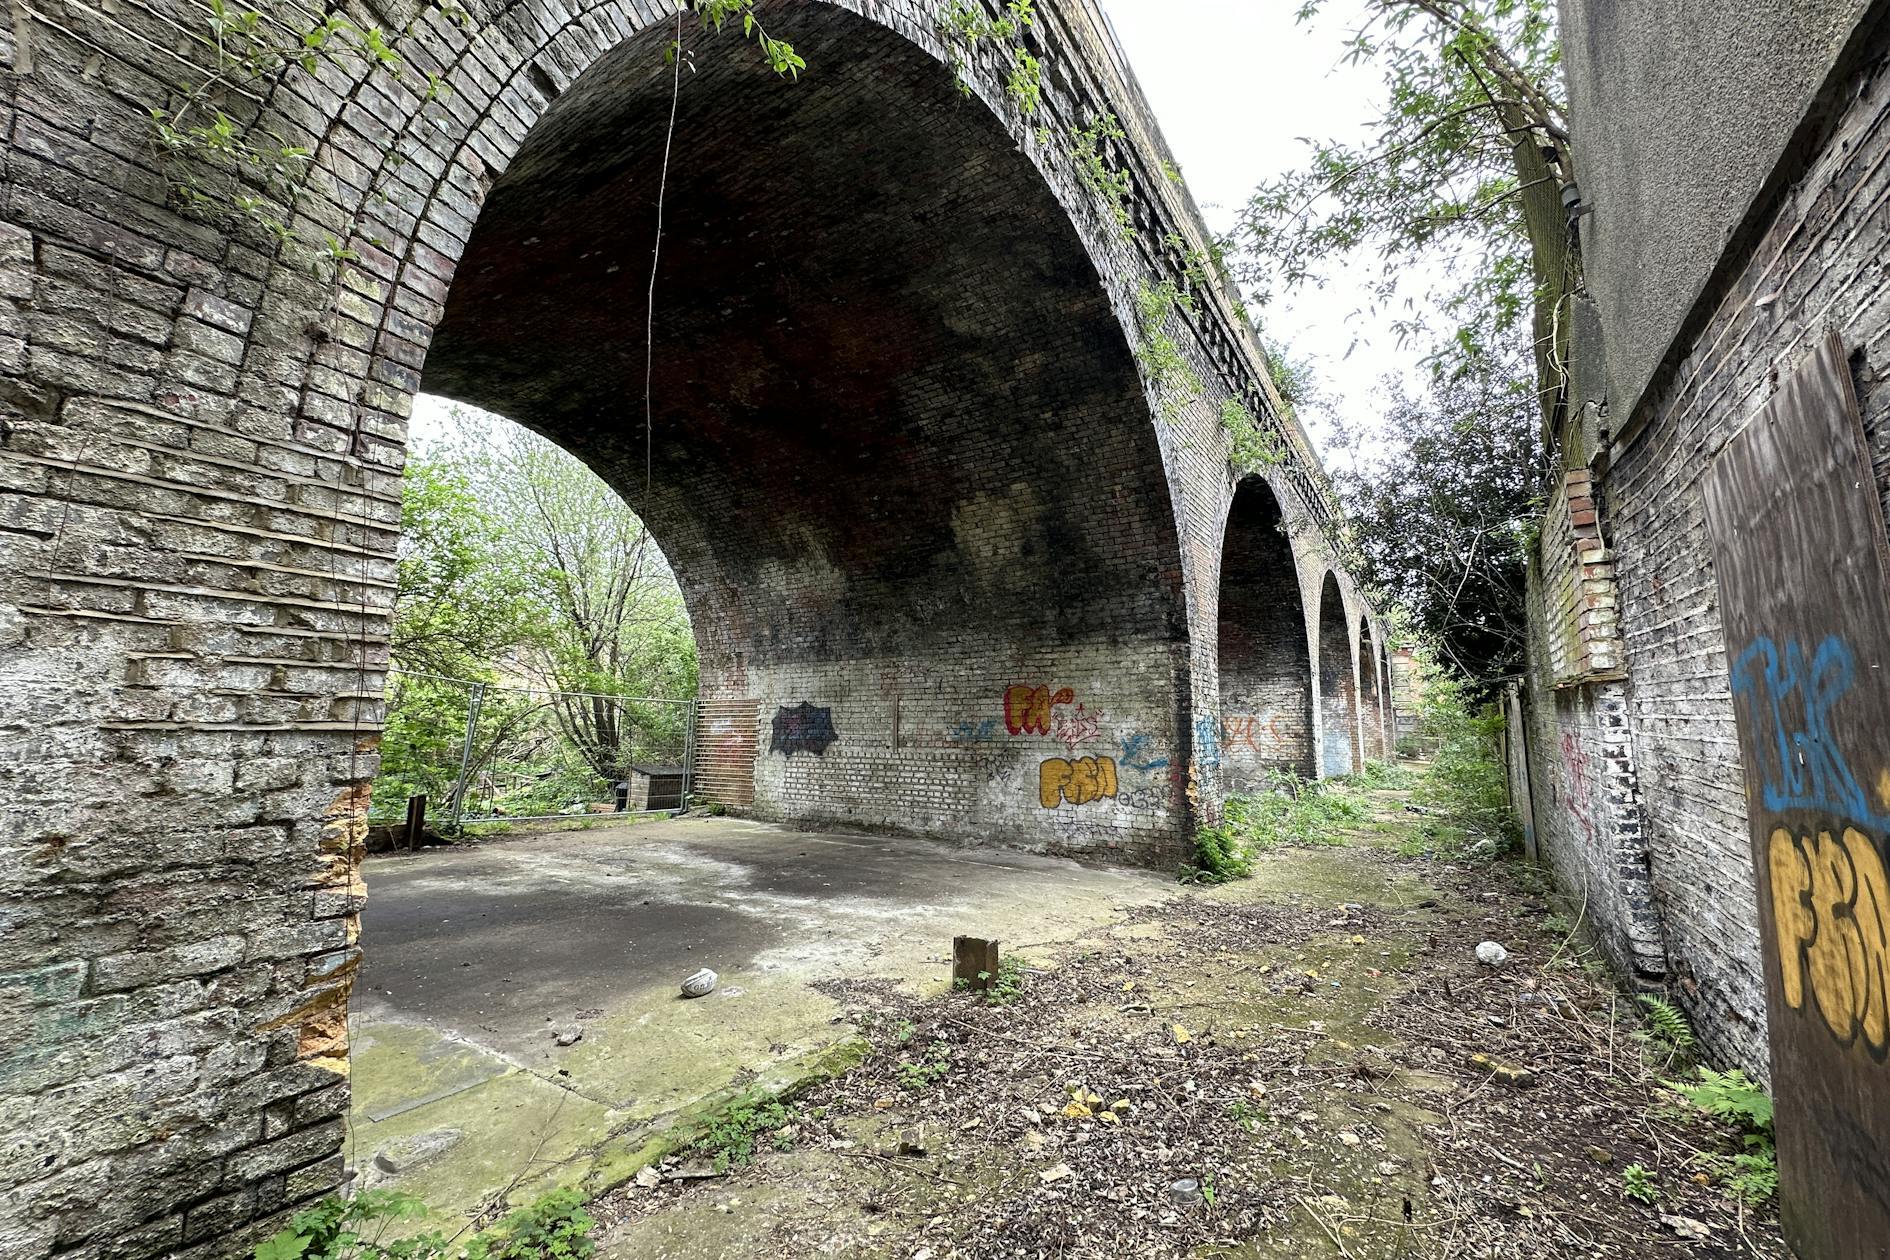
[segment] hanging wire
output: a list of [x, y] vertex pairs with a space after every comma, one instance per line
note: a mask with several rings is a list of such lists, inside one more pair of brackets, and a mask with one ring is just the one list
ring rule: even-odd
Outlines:
[[669, 51], [673, 70], [672, 98], [659, 177], [659, 188], [656, 206], [656, 226], [646, 304], [646, 362], [644, 400], [646, 451], [646, 503], [653, 486], [653, 337], [654, 303], [663, 230], [666, 187], [678, 109], [683, 51], [682, 44], [684, 9], [679, 7], [676, 14], [676, 34]]

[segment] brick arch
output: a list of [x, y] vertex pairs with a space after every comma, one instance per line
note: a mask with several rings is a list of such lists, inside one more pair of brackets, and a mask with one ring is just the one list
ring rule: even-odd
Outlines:
[[[992, 743], [986, 728], [1012, 685], [1046, 686], [1110, 722], [1062, 754], [1107, 754], [1139, 735], [1177, 757], [1187, 720], [1188, 606], [1164, 454], [1123, 325], [1119, 244], [1069, 208], [1020, 142], [1020, 121], [962, 96], [929, 33], [869, 7], [795, 0], [769, 15], [811, 63], [799, 83], [781, 82], [731, 33], [708, 44], [679, 93], [654, 337], [655, 431], [643, 434], [644, 294], [672, 79], [662, 57], [673, 30], [626, 9], [599, 35], [598, 9], [538, 35], [481, 104], [479, 118], [407, 198], [365, 199], [350, 243], [360, 254], [329, 339], [310, 345], [303, 408], [311, 423], [349, 424], [357, 449], [395, 443], [410, 394], [422, 387], [504, 414], [573, 450], [646, 519], [681, 581], [697, 633], [705, 699], [753, 701], [762, 735], [749, 808], [764, 816], [977, 836], [998, 815], [1015, 841], [1061, 850], [1108, 846], [1165, 860], [1186, 835], [1188, 804], [1173, 779], [1136, 785], [1136, 807], [1040, 808], [1043, 749], [1030, 740]], [[840, 740], [818, 756], [778, 755], [767, 737], [776, 712], [806, 704], [829, 711]], [[338, 172], [348, 163], [345, 134], [317, 151]], [[367, 379], [340, 408], [348, 364]], [[277, 269], [283, 292], [306, 286], [299, 271]]]
[[[0, 1085], [0, 1106], [28, 1108], [59, 1148], [36, 1168], [0, 1170], [0, 1194], [30, 1253], [212, 1256], [341, 1181], [348, 985], [360, 957], [358, 844], [384, 672], [407, 414], [424, 377], [557, 433], [622, 488], [640, 485], [635, 400], [587, 398], [590, 429], [492, 369], [493, 330], [452, 314], [483, 283], [461, 258], [538, 121], [556, 128], [553, 99], [582, 99], [584, 73], [649, 36], [643, 0], [468, 0], [469, 26], [423, 15], [405, 78], [288, 75], [270, 91], [263, 123], [316, 155], [290, 221], [302, 240], [332, 236], [358, 258], [316, 277], [305, 256], [177, 214], [150, 154], [149, 117], [178, 81], [173, 21], [201, 13], [182, 0], [112, 12], [73, 6], [0, 81], [9, 116], [0, 265], [0, 337], [0, 475], [16, 564], [0, 574], [0, 649], [10, 674], [0, 731], [21, 778], [4, 817], [23, 859], [0, 877], [0, 898], [19, 914], [9, 969], [35, 1005], [31, 1074]], [[889, 220], [886, 258], [806, 251], [787, 269], [807, 343], [782, 344], [746, 310], [689, 306], [685, 278], [662, 364], [666, 397], [703, 380], [659, 438], [688, 423], [701, 440], [664, 452], [663, 495], [686, 483], [733, 523], [718, 533], [654, 500], [643, 504], [721, 637], [703, 652], [730, 713], [788, 702], [830, 709], [839, 745], [778, 756], [756, 785], [760, 807], [803, 818], [806, 800], [839, 801], [838, 816], [958, 834], [998, 821], [1016, 843], [1168, 862], [1213, 799], [1214, 659], [1215, 542], [1229, 491], [1219, 405], [1231, 398], [1286, 433], [1258, 348], [1224, 293], [1203, 290], [1172, 329], [1203, 387], [1152, 424], [1128, 347], [1139, 285], [1186, 273], [1177, 241], [1207, 241], [1091, 0], [1040, 0], [1045, 107], [1029, 121], [1003, 109], [1004, 67], [985, 55], [966, 69], [976, 101], [952, 99], [930, 0], [795, 1], [767, 9], [835, 85], [857, 71], [854, 96], [773, 82], [731, 30], [702, 74], [753, 75], [734, 146], [824, 99], [859, 139], [849, 104], [896, 98], [913, 117], [876, 114], [951, 174], [922, 206], [895, 196], [850, 207]], [[1080, 182], [1067, 150], [1038, 140], [1117, 114], [1133, 238]], [[920, 274], [1002, 254], [1017, 274], [990, 277], [983, 305], [940, 292], [888, 313], [848, 262]], [[755, 469], [776, 467], [869, 503], [857, 528], [773, 515]], [[713, 254], [705, 167], [678, 203], [676, 263]], [[1289, 513], [1321, 518], [1316, 460], [1300, 438], [1277, 482]], [[780, 355], [694, 354], [692, 339], [735, 330]], [[741, 485], [713, 484], [712, 435], [750, 453]], [[576, 332], [601, 375], [635, 325]], [[175, 1048], [162, 1088], [122, 1106], [152, 1048]], [[893, 358], [923, 335], [944, 366], [929, 380]], [[847, 461], [849, 441], [887, 474], [876, 501]], [[453, 93], [423, 111], [416, 91], [428, 73], [450, 80]], [[832, 280], [850, 302], [818, 310], [818, 286]], [[793, 380], [818, 382], [820, 400], [794, 399]]]
[[1233, 791], [1257, 785], [1269, 770], [1280, 769], [1311, 778], [1317, 773], [1313, 739], [1313, 677], [1296, 553], [1279, 499], [1265, 477], [1249, 476], [1238, 483], [1229, 505], [1221, 554], [1217, 649], [1224, 785]]
[[1321, 583], [1317, 611], [1320, 753], [1320, 772], [1322, 777], [1348, 774], [1358, 770], [1360, 715], [1356, 665], [1346, 604], [1336, 572], [1328, 569]]
[[1387, 756], [1386, 735], [1386, 701], [1384, 684], [1379, 669], [1380, 654], [1375, 646], [1375, 639], [1370, 618], [1362, 615], [1359, 623], [1358, 670], [1360, 696], [1359, 701], [1362, 757], [1381, 761]]

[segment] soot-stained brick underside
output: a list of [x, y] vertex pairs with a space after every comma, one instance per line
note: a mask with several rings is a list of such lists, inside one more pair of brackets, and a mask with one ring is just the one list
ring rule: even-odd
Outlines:
[[783, 83], [733, 40], [712, 41], [681, 78], [653, 319], [653, 429], [646, 454], [643, 403], [646, 292], [672, 80], [660, 36], [644, 35], [605, 57], [556, 102], [491, 189], [461, 264], [426, 367], [424, 387], [508, 415], [584, 458], [644, 516], [684, 583], [709, 676], [731, 665], [856, 659], [935, 649], [968, 632], [1016, 643], [1177, 639], [1186, 635], [1178, 552], [1159, 450], [1130, 349], [1087, 252], [1041, 176], [984, 106], [957, 94], [947, 69], [894, 34], [835, 8], [796, 7], [792, 37], [810, 64], [798, 83]]
[[[1248, 745], [1226, 740], [1231, 780], [1245, 785], [1267, 768], [1284, 768], [1310, 776], [1318, 773], [1312, 755], [1312, 672], [1297, 567], [1279, 503], [1264, 478], [1250, 477], [1239, 484], [1230, 507], [1222, 551], [1218, 633], [1220, 701], [1224, 720], [1252, 720], [1259, 735]], [[1243, 747], [1255, 750], [1251, 765], [1242, 763]]]

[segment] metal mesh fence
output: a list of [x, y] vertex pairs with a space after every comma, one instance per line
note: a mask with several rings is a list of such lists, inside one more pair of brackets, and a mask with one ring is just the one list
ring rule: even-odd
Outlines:
[[591, 814], [658, 812], [683, 808], [691, 787], [695, 701], [536, 689], [506, 684], [488, 684], [410, 671], [390, 671], [381, 766], [371, 800], [370, 821], [391, 823], [404, 815], [411, 796], [426, 795], [432, 815], [459, 823], [556, 819]]

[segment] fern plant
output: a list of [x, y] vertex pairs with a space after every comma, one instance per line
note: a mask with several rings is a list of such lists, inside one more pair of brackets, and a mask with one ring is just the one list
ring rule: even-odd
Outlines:
[[1773, 1102], [1763, 1089], [1738, 1068], [1723, 1073], [1701, 1065], [1697, 1070], [1699, 1083], [1662, 1082], [1695, 1108], [1733, 1128], [1743, 1149], [1730, 1155], [1708, 1155], [1703, 1161], [1735, 1198], [1755, 1207], [1776, 1195], [1778, 1178], [1773, 1127]]
[[1697, 1043], [1684, 1013], [1668, 999], [1657, 995], [1643, 994], [1638, 999], [1646, 1011], [1652, 1039], [1668, 1046], [1668, 1062], [1692, 1052]]

